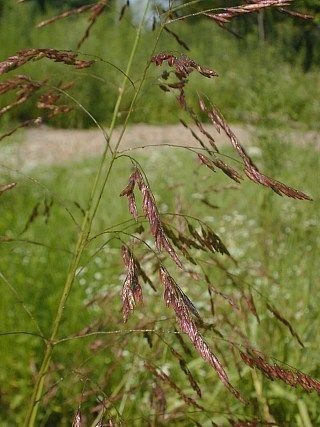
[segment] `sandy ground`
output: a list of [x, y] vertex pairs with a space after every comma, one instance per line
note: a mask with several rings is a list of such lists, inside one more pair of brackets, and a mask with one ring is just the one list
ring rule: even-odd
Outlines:
[[[72, 161], [77, 161], [98, 155], [102, 152], [105, 141], [101, 131], [95, 129], [89, 130], [77, 130], [55, 129], [43, 126], [41, 127], [28, 129], [21, 133], [19, 143], [11, 143], [4, 146], [1, 151], [1, 162], [5, 161], [8, 165], [22, 169], [31, 169], [38, 165], [61, 164]], [[191, 135], [189, 130], [185, 129], [182, 125], [173, 125], [157, 126], [142, 124], [129, 126], [120, 145], [120, 150], [135, 150], [140, 147], [169, 144], [185, 146], [199, 146]], [[314, 144], [320, 148], [320, 132], [303, 132], [295, 130], [289, 136], [286, 132], [286, 139], [298, 144]], [[233, 125], [232, 129], [244, 145], [254, 145], [254, 129], [247, 126]], [[226, 137], [213, 131], [212, 126], [205, 125], [206, 129], [211, 131], [214, 136], [218, 146], [227, 142]], [[116, 144], [121, 129], [116, 129], [113, 136], [111, 145]], [[160, 149], [155, 147], [147, 149]]]

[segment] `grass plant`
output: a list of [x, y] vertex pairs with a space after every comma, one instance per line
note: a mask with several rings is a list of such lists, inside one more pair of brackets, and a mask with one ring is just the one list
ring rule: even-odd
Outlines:
[[[257, 136], [257, 148], [244, 148], [230, 127], [207, 91], [195, 93], [188, 80], [216, 80], [216, 70], [203, 65], [192, 57], [158, 50], [164, 33], [183, 46], [180, 36], [163, 31], [179, 20], [172, 9], [157, 13], [160, 18], [151, 43], [145, 48], [143, 37], [152, 4], [147, 1], [131, 41], [125, 64], [107, 64], [117, 70], [118, 86], [107, 131], [70, 89], [72, 84], [17, 75], [2, 82], [1, 92], [6, 95], [16, 90], [17, 99], [9, 101], [3, 113], [34, 100], [41, 118], [31, 109], [22, 126], [66, 115], [74, 105], [101, 130], [105, 139], [105, 148], [100, 158], [80, 164], [35, 171], [32, 177], [5, 167], [4, 184], [0, 187], [5, 231], [1, 237], [2, 267], [0, 279], [5, 291], [1, 340], [4, 339], [2, 383], [8, 384], [1, 396], [3, 423], [30, 426], [68, 425], [73, 417], [73, 425], [206, 425], [215, 424], [248, 425], [306, 424], [319, 421], [314, 396], [320, 392], [314, 335], [316, 305], [310, 296], [316, 294], [317, 267], [313, 266], [319, 241], [315, 231], [319, 197], [313, 171], [317, 169], [316, 147], [276, 144], [277, 133], [271, 134], [262, 127]], [[194, 145], [177, 156], [170, 147], [154, 150], [149, 159], [121, 150], [122, 138], [129, 122], [143, 102], [146, 85], [159, 66], [157, 84], [181, 111], [180, 120], [194, 138]], [[92, 55], [39, 45], [8, 56], [0, 65], [0, 75], [47, 61], [87, 73], [93, 63]], [[209, 18], [223, 25], [241, 14], [286, 5], [285, 0], [264, 0], [237, 8], [211, 10]], [[90, 14], [82, 44], [90, 34], [91, 28], [109, 6], [101, 0], [86, 9]], [[216, 148], [214, 133], [202, 127], [203, 116], [212, 123], [212, 130], [225, 133], [232, 148]], [[114, 129], [119, 122], [122, 127], [118, 137], [114, 138]], [[13, 381], [7, 376], [10, 368], [17, 372]], [[291, 288], [297, 281], [300, 285], [291, 296]], [[290, 308], [283, 307], [284, 301], [290, 301]], [[128, 214], [125, 200], [118, 195], [128, 198]], [[303, 183], [303, 191], [294, 189]], [[306, 249], [308, 256], [300, 256]]]

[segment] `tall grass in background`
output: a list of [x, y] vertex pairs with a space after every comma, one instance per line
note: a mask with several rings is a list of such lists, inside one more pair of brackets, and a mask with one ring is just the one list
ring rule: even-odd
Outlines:
[[[55, 82], [76, 80], [75, 88], [62, 94], [80, 110], [55, 121], [56, 125], [87, 126], [96, 120], [108, 124], [105, 149], [100, 159], [34, 170], [30, 176], [2, 165], [2, 182], [18, 181], [17, 188], [1, 186], [1, 262], [0, 278], [4, 291], [0, 309], [2, 349], [0, 419], [5, 425], [48, 426], [71, 425], [77, 426], [150, 425], [291, 425], [308, 426], [319, 423], [316, 394], [320, 389], [316, 331], [318, 278], [316, 221], [319, 205], [316, 147], [290, 145], [286, 129], [280, 142], [278, 129], [270, 132], [270, 128], [294, 122], [298, 101], [291, 101], [293, 111], [279, 95], [298, 78], [298, 69], [291, 71], [289, 80], [273, 69], [267, 61], [278, 57], [274, 49], [266, 49], [263, 57], [250, 39], [239, 43], [222, 37], [210, 24], [199, 23], [204, 46], [188, 52], [193, 61], [176, 53], [174, 41], [162, 35], [162, 25], [153, 33], [144, 27], [147, 8], [138, 28], [128, 18], [119, 25], [111, 8], [99, 21], [79, 56], [88, 60], [95, 54], [101, 58], [94, 67], [72, 72], [72, 53], [54, 52], [53, 58], [68, 63], [69, 67], [43, 60], [25, 65], [22, 71], [41, 81], [48, 74]], [[170, 147], [149, 147], [139, 154], [121, 149], [122, 136], [131, 120], [157, 122], [179, 119], [175, 94], [168, 93], [162, 102], [158, 83], [168, 90], [170, 82], [153, 64], [165, 66], [168, 71], [174, 69], [184, 126], [199, 134], [192, 147], [177, 153]], [[66, 23], [58, 23], [30, 36], [29, 44], [15, 46], [6, 56], [24, 47], [73, 49], [79, 37]], [[255, 145], [244, 150], [218, 110], [208, 103], [211, 97], [231, 119], [264, 125], [255, 130]], [[233, 148], [216, 149], [211, 135], [200, 124], [206, 116], [220, 132], [225, 132]], [[267, 177], [271, 176], [306, 190], [316, 199], [313, 203], [294, 199], [308, 199], [308, 195]], [[180, 34], [196, 46], [196, 32], [182, 26]], [[314, 101], [301, 104], [299, 120], [307, 110], [318, 111]], [[23, 120], [33, 113], [31, 104], [19, 110]], [[262, 83], [251, 80], [262, 61], [266, 69], [257, 73]], [[116, 124], [123, 124], [119, 139], [112, 134]], [[220, 78], [204, 79], [216, 74], [201, 63], [219, 71]], [[31, 23], [23, 19], [20, 31], [25, 32]], [[13, 9], [7, 16], [7, 24], [15, 22]], [[120, 195], [128, 197], [130, 215]], [[269, 188], [260, 188], [242, 176]], [[225, 75], [230, 84], [221, 87]], [[79, 32], [85, 22], [79, 19]], [[317, 79], [311, 72], [306, 78]], [[170, 53], [152, 55], [165, 50]], [[142, 288], [144, 304], [140, 304]], [[237, 182], [226, 181], [227, 176]]]
[[[320, 93], [319, 73], [317, 69], [303, 74], [299, 56], [294, 64], [283, 61], [283, 47], [282, 42], [270, 44], [259, 41], [256, 33], [239, 40], [207, 21], [199, 20], [194, 23], [173, 24], [172, 29], [188, 40], [189, 54], [203, 64], [211, 64], [222, 77], [214, 82], [208, 80], [196, 81], [192, 77], [189, 84], [190, 92], [206, 93], [209, 97], [214, 96], [229, 120], [235, 122], [239, 121], [254, 124], [285, 126], [289, 123], [293, 126], [303, 124], [310, 128], [318, 128], [318, 117]], [[0, 29], [1, 57], [5, 58], [18, 49], [34, 47], [53, 47], [57, 49], [75, 49], [79, 38], [86, 26], [86, 19], [82, 17], [69, 18], [42, 29], [35, 28], [36, 24], [55, 13], [54, 9], [48, 11], [46, 16], [40, 15], [31, 4], [26, 3], [19, 8], [13, 6], [4, 12]], [[63, 70], [64, 80], [78, 81], [75, 97], [102, 123], [108, 123], [112, 115], [114, 100], [122, 77], [115, 68], [101, 61], [91, 70], [80, 74], [70, 70]], [[130, 42], [134, 36], [135, 30], [131, 20], [130, 12], [119, 22], [119, 10], [113, 8], [96, 24], [95, 30], [80, 50], [95, 55], [124, 69], [130, 50]], [[149, 75], [139, 106], [135, 108], [131, 117], [130, 122], [161, 123], [177, 123], [175, 98], [169, 100], [158, 96], [157, 73], [155, 71]], [[149, 27], [144, 29], [141, 39], [141, 48], [134, 60], [132, 76], [133, 80], [138, 79], [143, 53], [155, 39], [155, 34]], [[87, 115], [78, 112], [56, 120], [53, 125], [68, 127], [89, 127], [94, 125]], [[43, 62], [37, 67], [26, 67], [26, 73], [29, 69], [34, 79], [41, 79], [45, 75], [55, 76], [57, 83], [61, 78], [61, 66]], [[181, 49], [168, 34], [164, 34], [159, 43], [159, 50], [177, 52]], [[2, 120], [25, 118], [32, 107], [28, 106], [12, 113]], [[118, 118], [120, 122], [125, 118], [127, 105], [123, 104]], [[201, 34], [201, 44], [197, 41]]]
[[[239, 262], [237, 268], [225, 261], [234, 277], [251, 286], [261, 323], [252, 315], [248, 315], [248, 335], [251, 341], [265, 353], [319, 378], [318, 349], [320, 344], [318, 335], [319, 251], [319, 180], [320, 160], [312, 147], [300, 147], [284, 141], [278, 134], [265, 131], [256, 137], [254, 157], [268, 172], [297, 186], [302, 181], [316, 200], [310, 205], [298, 204], [294, 201], [281, 199], [267, 191], [258, 192], [249, 182], [240, 189], [221, 190], [229, 185], [227, 179], [217, 173], [213, 182], [210, 173], [199, 169], [192, 155], [167, 148], [156, 151], [152, 148], [137, 157], [143, 163], [150, 180], [157, 188], [156, 194], [163, 213], [171, 211], [185, 198], [182, 209], [210, 223]], [[47, 387], [41, 425], [69, 425], [79, 402], [83, 414], [97, 415], [100, 400], [111, 398], [106, 404], [111, 415], [125, 395], [125, 383], [135, 399], [126, 398], [122, 411], [123, 425], [146, 425], [153, 411], [149, 400], [153, 385], [152, 379], [147, 375], [141, 361], [147, 359], [164, 369], [187, 394], [193, 396], [192, 390], [168, 348], [163, 346], [163, 338], [185, 358], [203, 393], [202, 403], [210, 412], [197, 411], [183, 406], [177, 394], [163, 384], [167, 398], [167, 416], [153, 415], [157, 423], [192, 425], [195, 421], [205, 426], [210, 419], [220, 426], [229, 425], [227, 419], [248, 419], [263, 417], [266, 406], [279, 425], [306, 425], [300, 418], [307, 412], [311, 426], [319, 423], [318, 396], [291, 389], [279, 382], [271, 382], [245, 368], [241, 369], [241, 378], [234, 367], [229, 366], [229, 372], [236, 386], [254, 402], [252, 406], [243, 406], [231, 398], [216, 381], [211, 369], [193, 352], [191, 357], [174, 337], [170, 312], [164, 313], [160, 294], [144, 289], [145, 305], [139, 308], [122, 333], [111, 332], [121, 330], [121, 303], [119, 297], [122, 268], [119, 264], [120, 243], [113, 239], [98, 254], [95, 247], [90, 248], [83, 262], [85, 268], [76, 281], [68, 308], [67, 321], [62, 324], [60, 337], [68, 337], [89, 331], [88, 325], [102, 333], [81, 339], [70, 340], [56, 347], [55, 360]], [[42, 329], [48, 330], [53, 312], [57, 305], [69, 258], [66, 249], [72, 251], [74, 227], [63, 206], [70, 208], [79, 219], [81, 214], [73, 205], [74, 201], [84, 207], [95, 164], [94, 160], [32, 170], [32, 176], [41, 182], [45, 187], [30, 185], [30, 181], [19, 178], [19, 191], [9, 193], [0, 201], [1, 227], [12, 236], [23, 229], [36, 204], [52, 198], [52, 192], [58, 194], [64, 205], [54, 202], [48, 225], [41, 214], [21, 237], [25, 241], [0, 244], [1, 270], [14, 286], [26, 306], [32, 308]], [[25, 415], [25, 404], [30, 396], [30, 380], [34, 375], [42, 344], [38, 338], [26, 335], [1, 336], [0, 356], [1, 360], [0, 379], [2, 386], [0, 419], [3, 426], [22, 425]], [[222, 330], [226, 313], [231, 322], [237, 319], [228, 302], [217, 295], [215, 301], [216, 317], [212, 318], [206, 285], [184, 276], [183, 285], [197, 305], [205, 321], [210, 322], [215, 319], [215, 333], [207, 332], [206, 336], [212, 345], [230, 351], [217, 331]], [[118, 164], [112, 176], [113, 187], [110, 191], [110, 198], [104, 198], [97, 219], [97, 229], [104, 229], [129, 217], [118, 200], [128, 165]], [[32, 331], [34, 326], [16, 298], [2, 280], [0, 311], [1, 331]], [[306, 348], [300, 349], [285, 326], [278, 323], [271, 313], [266, 311], [266, 299], [279, 309], [303, 339]], [[221, 288], [225, 294], [240, 299], [239, 289], [235, 289], [231, 278], [212, 266], [211, 278], [214, 285]], [[217, 208], [211, 208], [199, 199], [200, 188], [206, 180], [211, 184], [205, 199]], [[125, 330], [140, 329], [144, 332], [125, 335]], [[45, 246], [33, 245], [27, 241], [41, 241]], [[173, 182], [179, 193], [172, 193]], [[168, 157], [173, 165], [168, 169]], [[147, 409], [141, 410], [142, 401]], [[102, 238], [98, 245], [106, 243]]]

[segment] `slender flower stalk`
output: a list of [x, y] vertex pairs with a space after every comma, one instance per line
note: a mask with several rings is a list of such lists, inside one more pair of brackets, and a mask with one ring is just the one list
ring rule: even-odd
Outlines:
[[[130, 157], [135, 166], [126, 186], [120, 195], [128, 198], [130, 215], [134, 218], [128, 225], [118, 224], [94, 236], [91, 233], [93, 224], [116, 160], [126, 156], [118, 150], [151, 65], [169, 68], [162, 73], [159, 88], [175, 96], [187, 119], [180, 122], [192, 135], [199, 147], [190, 151], [196, 154], [200, 163], [214, 172], [219, 170], [239, 184], [247, 176], [251, 181], [270, 188], [278, 194], [301, 200], [310, 200], [309, 196], [261, 173], [219, 111], [204, 94], [198, 101], [198, 106], [194, 109], [191, 105], [186, 87], [191, 73], [210, 79], [219, 76], [214, 69], [201, 65], [193, 59], [184, 55], [175, 55], [169, 52], [155, 53], [161, 35], [164, 30], [182, 47], [189, 51], [187, 44], [174, 32], [166, 28], [168, 24], [187, 16], [175, 18], [172, 7], [158, 27], [158, 33], [150, 56], [135, 86], [131, 79], [132, 67], [148, 12], [149, 4], [148, 0], [135, 36], [125, 72], [121, 71], [124, 76], [114, 108], [108, 133], [79, 102], [64, 90], [71, 86], [62, 83], [55, 87], [48, 85], [48, 80], [36, 82], [25, 76], [19, 75], [0, 84], [0, 94], [9, 92], [15, 96], [14, 100], [0, 110], [0, 116], [29, 100], [37, 92], [41, 92], [36, 103], [38, 109], [48, 118], [71, 111], [71, 106], [60, 104], [62, 95], [66, 95], [92, 119], [102, 132], [105, 138], [104, 150], [98, 162], [85, 210], [79, 206], [83, 216], [81, 225], [77, 223], [77, 235], [61, 296], [53, 320], [49, 337], [44, 337], [39, 328], [40, 337], [45, 341], [44, 353], [26, 415], [24, 427], [34, 427], [38, 421], [38, 414], [44, 395], [44, 390], [56, 345], [69, 340], [97, 334], [110, 334], [116, 331], [92, 331], [98, 324], [91, 324], [86, 331], [60, 340], [59, 334], [67, 302], [79, 271], [87, 245], [97, 237], [110, 233], [112, 237], [95, 252], [91, 259], [113, 239], [122, 240], [122, 255], [125, 271], [121, 294], [123, 321], [127, 322], [138, 304], [143, 302], [144, 284], [148, 284], [155, 290], [152, 274], [158, 271], [163, 290], [163, 302], [171, 309], [181, 333], [177, 338], [184, 352], [190, 356], [190, 350], [182, 337], [189, 338], [190, 344], [213, 369], [220, 381], [230, 393], [242, 403], [246, 401], [229, 378], [227, 358], [215, 342], [213, 350], [208, 345], [209, 340], [205, 333], [210, 328], [230, 345], [232, 355], [238, 349], [243, 362], [252, 368], [256, 368], [269, 378], [283, 381], [293, 387], [300, 386], [307, 391], [320, 391], [319, 381], [297, 371], [270, 364], [265, 356], [251, 350], [248, 336], [225, 315], [224, 320], [242, 339], [245, 345], [224, 338], [219, 329], [202, 318], [196, 306], [165, 267], [167, 261], [171, 259], [184, 275], [196, 281], [201, 279], [205, 280], [210, 298], [212, 317], [216, 318], [214, 301], [216, 296], [229, 304], [237, 315], [251, 314], [260, 322], [257, 308], [250, 289], [239, 289], [240, 301], [227, 291], [221, 291], [214, 286], [202, 265], [210, 258], [208, 265], [216, 265], [235, 284], [234, 278], [218, 260], [221, 254], [235, 261], [221, 239], [205, 221], [183, 214], [183, 207], [176, 208], [180, 213], [161, 215], [147, 177], [139, 163]], [[71, 66], [77, 69], [87, 68], [95, 62], [78, 59], [79, 53], [53, 49], [27, 49], [0, 62], [0, 75], [14, 70], [27, 63], [45, 58]], [[288, 6], [292, 0], [246, 0], [244, 5], [200, 12], [222, 27], [237, 16], [255, 12], [270, 7]], [[151, 406], [163, 413], [166, 406], [166, 397], [159, 383], [161, 382], [176, 392], [185, 403], [202, 411], [206, 409], [181, 389], [166, 372], [147, 361], [144, 366], [157, 381]], [[88, 26], [78, 46], [87, 39], [95, 22], [109, 4], [109, 0], [96, 0], [95, 3], [66, 11], [40, 24], [44, 26], [73, 15], [89, 12]], [[243, 174], [223, 161], [212, 132], [225, 132], [232, 147], [239, 157]], [[178, 362], [193, 391], [201, 398], [202, 392], [184, 357], [160, 336]], [[129, 80], [135, 89], [119, 135], [113, 142], [114, 132]], [[118, 414], [122, 415], [133, 383], [134, 364], [127, 378], [123, 378], [120, 388], [125, 384], [124, 391]], [[289, 321], [271, 305], [267, 304], [267, 308], [279, 322], [286, 326], [303, 348], [303, 342]], [[132, 250], [140, 241], [151, 251], [144, 255], [140, 263]], [[41, 203], [37, 203], [30, 215], [23, 234], [39, 214]], [[73, 418], [73, 426], [81, 426], [84, 417], [80, 404]], [[141, 329], [127, 330], [143, 332], [151, 349], [153, 344], [151, 334], [155, 329]], [[16, 184], [12, 182], [0, 185], [0, 195], [14, 188]], [[210, 132], [203, 127], [200, 114], [205, 115], [212, 123]], [[150, 230], [155, 248], [145, 238], [144, 222]], [[47, 222], [52, 204], [45, 201], [44, 215]], [[139, 192], [142, 200], [140, 216], [134, 192]], [[41, 121], [41, 117], [24, 122], [20, 127]], [[120, 20], [129, 6], [129, 0], [120, 11]], [[181, 219], [179, 223], [167, 221], [168, 215]], [[105, 408], [101, 408], [99, 417], [97, 426], [101, 424]], [[130, 243], [123, 242], [120, 233], [132, 239]], [[215, 208], [206, 197], [200, 201]], [[131, 233], [130, 227], [138, 223], [139, 227]], [[94, 345], [95, 349], [102, 347], [101, 342]], [[141, 357], [139, 348], [136, 355], [137, 360]], [[28, 310], [24, 307], [29, 316], [34, 320]], [[239, 351], [240, 344], [245, 351]], [[203, 261], [198, 255], [201, 251]]]
[[[76, 271], [79, 265], [81, 257], [87, 242], [90, 232], [92, 223], [102, 196], [103, 190], [108, 180], [113, 164], [115, 160], [117, 151], [124, 133], [125, 127], [119, 138], [112, 156], [103, 184], [102, 189], [98, 190], [99, 195], [98, 200], [93, 205], [93, 198], [97, 191], [100, 178], [109, 147], [110, 139], [116, 124], [116, 119], [121, 103], [127, 80], [125, 76], [117, 99], [110, 128], [109, 137], [106, 141], [105, 148], [100, 161], [95, 179], [91, 191], [88, 208], [85, 213], [75, 248], [74, 255], [70, 265], [66, 280], [53, 324], [51, 334], [46, 347], [42, 363], [37, 378], [33, 393], [28, 407], [27, 414], [24, 424], [25, 427], [32, 427], [35, 425], [41, 399], [43, 394], [44, 382], [49, 369], [54, 348], [56, 344], [57, 336], [61, 323], [67, 300], [75, 280]], [[137, 49], [148, 8], [147, 3], [144, 13], [137, 31], [136, 36], [126, 70], [126, 75], [130, 74], [133, 59]], [[143, 78], [135, 95], [134, 100], [135, 100], [142, 86], [149, 64], [147, 64], [143, 73]], [[130, 115], [132, 111], [132, 106], [128, 113], [125, 125], [127, 124]]]

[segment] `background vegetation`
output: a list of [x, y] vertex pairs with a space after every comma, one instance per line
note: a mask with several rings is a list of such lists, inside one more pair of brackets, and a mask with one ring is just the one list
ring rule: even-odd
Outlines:
[[[232, 27], [241, 39], [221, 29], [208, 20], [199, 19], [171, 25], [171, 29], [187, 40], [190, 51], [186, 53], [197, 61], [215, 69], [220, 77], [216, 80], [190, 78], [189, 93], [204, 93], [220, 107], [229, 121], [238, 121], [250, 123], [277, 126], [303, 124], [310, 128], [317, 128], [319, 121], [320, 79], [319, 75], [320, 55], [320, 26], [288, 19], [278, 13], [269, 11], [265, 14], [264, 35], [265, 39], [261, 39], [257, 24], [257, 16], [235, 20]], [[60, 49], [75, 49], [78, 41], [87, 25], [86, 17], [72, 17], [40, 29], [35, 28], [36, 24], [56, 14], [51, 2], [46, 9], [46, 14], [42, 14], [34, 2], [30, 1], [17, 7], [11, 1], [5, 1], [1, 17], [0, 35], [1, 57], [5, 58], [20, 49], [35, 47], [50, 47]], [[48, 61], [36, 67], [29, 65], [24, 67], [23, 72], [28, 73], [36, 80], [42, 80], [46, 75], [56, 79], [57, 84], [61, 79], [61, 69], [65, 80], [75, 81], [74, 95], [101, 123], [109, 123], [113, 109], [113, 101], [118, 89], [122, 76], [117, 69], [101, 61], [94, 67], [79, 73]], [[130, 8], [119, 23], [120, 2], [118, 8], [112, 7], [97, 23], [90, 37], [81, 48], [81, 52], [96, 55], [124, 70], [126, 65], [135, 31]], [[139, 104], [130, 121], [150, 123], [170, 123], [178, 121], [175, 98], [159, 96], [157, 80], [161, 71], [155, 69], [144, 89]], [[141, 62], [145, 62], [144, 53], [154, 40], [155, 35], [151, 28], [152, 20], [150, 15], [150, 27], [145, 29], [141, 42], [141, 48], [135, 60], [132, 76], [134, 82], [138, 78]], [[94, 125], [86, 115], [79, 111], [56, 120], [55, 125], [69, 127], [86, 127]], [[168, 33], [163, 35], [158, 51], [180, 52], [181, 48]], [[4, 120], [23, 119], [32, 112], [29, 105], [10, 112], [0, 123], [5, 126]], [[303, 10], [320, 13], [319, 6], [315, 4]], [[125, 116], [128, 105], [123, 105], [118, 121]], [[312, 44], [312, 55], [308, 49], [308, 36]], [[303, 74], [304, 67], [309, 71]]]
[[[320, 379], [319, 348], [319, 257], [320, 171], [319, 146], [291, 141], [292, 131], [319, 130], [320, 95], [319, 48], [315, 42], [311, 63], [305, 48], [296, 49], [294, 44], [308, 30], [265, 15], [264, 39], [252, 20], [232, 28], [245, 36], [239, 40], [208, 22], [195, 21], [176, 28], [190, 46], [189, 56], [215, 69], [221, 76], [216, 80], [190, 78], [189, 92], [205, 93], [219, 106], [228, 120], [254, 125], [254, 145], [248, 148], [254, 159], [266, 173], [305, 191], [315, 199], [311, 204], [283, 198], [250, 182], [235, 187], [222, 175], [198, 166], [192, 153], [163, 148], [140, 153], [136, 159], [143, 164], [165, 222], [171, 220], [169, 213], [177, 209], [208, 222], [223, 239], [238, 263], [217, 254], [205, 268], [211, 282], [227, 296], [215, 295], [213, 315], [206, 283], [190, 273], [178, 282], [195, 303], [208, 327], [204, 335], [214, 350], [227, 357], [223, 360], [233, 384], [251, 401], [247, 406], [232, 398], [217, 380], [215, 374], [192, 349], [186, 338], [181, 342], [175, 332], [172, 311], [163, 308], [162, 291], [144, 290], [145, 304], [137, 308], [127, 325], [122, 324], [120, 293], [123, 276], [120, 254], [121, 239], [126, 240], [125, 231], [147, 240], [146, 232], [129, 221], [125, 201], [117, 197], [127, 181], [130, 160], [117, 161], [113, 170], [107, 197], [102, 199], [92, 234], [127, 220], [131, 228], [114, 229], [113, 241], [103, 235], [91, 242], [82, 258], [60, 333], [60, 343], [56, 346], [39, 418], [41, 426], [67, 426], [80, 405], [84, 425], [96, 425], [101, 414], [126, 426], [182, 425], [223, 426], [258, 419], [274, 425], [308, 427], [320, 424], [319, 397], [266, 379], [258, 372], [243, 366], [234, 355], [229, 340], [237, 340], [237, 325], [244, 329], [250, 342], [273, 360], [301, 370]], [[1, 291], [0, 314], [0, 424], [7, 427], [23, 425], [26, 403], [30, 398], [30, 383], [34, 383], [44, 345], [34, 325], [34, 317], [42, 330], [49, 331], [72, 254], [77, 226], [87, 202], [97, 160], [93, 159], [49, 168], [38, 166], [28, 175], [1, 165], [1, 182], [19, 180], [19, 190], [2, 195], [0, 207], [0, 286]], [[54, 14], [53, 1], [44, 11], [45, 2], [27, 2], [19, 7], [7, 0], [2, 6], [0, 33], [1, 60], [21, 49], [33, 47], [74, 48], [86, 25], [85, 18], [76, 18], [73, 25], [62, 21], [43, 29], [34, 29], [34, 24]], [[43, 61], [25, 66], [22, 72], [40, 80], [49, 74], [58, 82], [63, 79], [77, 82], [72, 93], [100, 122], [109, 124], [122, 75], [109, 64], [99, 60], [94, 68], [75, 72], [61, 65]], [[97, 24], [81, 51], [96, 55], [124, 70], [135, 30], [129, 12], [119, 24], [117, 12], [111, 10]], [[173, 123], [179, 120], [175, 98], [158, 91], [159, 69], [154, 69], [150, 75], [132, 118], [132, 122]], [[165, 371], [186, 395], [196, 399], [205, 409], [186, 405], [177, 391], [151, 376], [144, 364], [146, 360]], [[131, 77], [135, 83], [154, 33], [145, 28]], [[20, 107], [1, 119], [1, 129], [5, 130], [37, 111], [29, 105]], [[54, 121], [55, 126], [88, 127], [93, 123], [79, 110]], [[172, 349], [182, 354], [202, 391], [202, 400], [197, 398]], [[267, 308], [267, 303], [277, 308], [292, 325], [305, 346], [300, 346], [285, 325], [277, 320]], [[142, 248], [135, 248], [153, 282], [158, 281], [155, 267]], [[242, 307], [243, 291], [252, 293], [258, 312], [258, 318]], [[159, 50], [175, 51], [170, 35], [164, 37]], [[128, 107], [124, 103], [117, 120], [120, 124]], [[166, 410], [161, 407], [161, 392], [166, 396]], [[233, 309], [230, 301], [240, 305], [240, 315]], [[317, 4], [303, 4], [317, 13]], [[319, 38], [319, 31], [312, 26], [312, 37]], [[92, 331], [99, 332], [82, 339], [77, 338]], [[223, 148], [223, 155], [232, 156], [231, 150]], [[2, 96], [3, 106], [9, 100]], [[129, 84], [128, 97], [133, 93]]]
[[[250, 419], [274, 420], [279, 425], [313, 426], [320, 422], [317, 396], [293, 389], [279, 382], [271, 382], [247, 368], [241, 368], [239, 374], [231, 368], [232, 350], [225, 340], [237, 333], [225, 327], [226, 317], [232, 325], [239, 317], [222, 297], [215, 296], [215, 318], [211, 313], [209, 296], [204, 282], [185, 277], [180, 284], [197, 305], [205, 321], [214, 325], [214, 330], [205, 334], [212, 347], [229, 355], [226, 361], [233, 384], [252, 400], [249, 406], [244, 406], [231, 397], [215, 379], [211, 369], [193, 352], [189, 355], [172, 332], [172, 313], [163, 309], [160, 292], [144, 289], [145, 305], [139, 308], [124, 330], [138, 329], [157, 332], [121, 333], [121, 303], [119, 297], [123, 267], [119, 264], [120, 243], [113, 239], [97, 254], [96, 249], [108, 240], [102, 237], [96, 246], [91, 247], [82, 262], [84, 268], [77, 278], [68, 309], [67, 321], [62, 324], [61, 337], [68, 337], [95, 330], [110, 331], [110, 335], [99, 334], [80, 340], [70, 340], [58, 345], [46, 394], [41, 425], [69, 425], [79, 403], [90, 424], [101, 409], [99, 402], [106, 398], [108, 413], [116, 415], [113, 405], [119, 409], [124, 425], [147, 425], [154, 420], [155, 425], [210, 425], [211, 420], [220, 426], [229, 425], [227, 420]], [[243, 312], [249, 340], [265, 354], [318, 378], [320, 374], [318, 350], [320, 344], [318, 332], [319, 322], [319, 227], [319, 156], [314, 156], [314, 147], [297, 147], [277, 138], [276, 133], [257, 136], [255, 157], [267, 171], [294, 185], [301, 183], [316, 200], [311, 204], [299, 204], [291, 200], [284, 200], [266, 190], [257, 195], [256, 187], [249, 183], [241, 189], [222, 190], [229, 182], [217, 173], [213, 182], [211, 173], [199, 168], [193, 156], [167, 149], [140, 157], [153, 186], [158, 185], [156, 196], [163, 213], [172, 211], [178, 202], [170, 189], [180, 187], [177, 198], [189, 200], [183, 203], [182, 210], [209, 222], [222, 238], [238, 261], [237, 267], [221, 256], [217, 258], [234, 275], [233, 279], [214, 266], [207, 270], [213, 284], [236, 302], [241, 301], [241, 289], [251, 289], [260, 318], [260, 324], [253, 315]], [[40, 203], [39, 212], [43, 212], [45, 200], [49, 203], [53, 194], [59, 194], [62, 206], [55, 200], [48, 223], [42, 213], [21, 236], [21, 242], [1, 243], [1, 331], [33, 331], [34, 325], [19, 303], [20, 299], [31, 309], [43, 330], [48, 330], [61, 290], [61, 285], [70, 257], [66, 251], [72, 250], [74, 226], [63, 206], [67, 206], [76, 216], [80, 215], [74, 201], [84, 206], [92, 171], [92, 161], [44, 170], [38, 167], [31, 175], [43, 185], [30, 186], [30, 180], [19, 179], [20, 192], [7, 193], [0, 206], [1, 228], [13, 237], [22, 232], [36, 204]], [[1, 424], [9, 426], [23, 424], [25, 402], [29, 399], [30, 383], [42, 346], [40, 338], [25, 335], [1, 336]], [[188, 395], [196, 397], [163, 339], [183, 355], [203, 392], [201, 403], [207, 411], [184, 406], [176, 393], [163, 384], [167, 399], [167, 416], [163, 418], [150, 403], [154, 383], [144, 368], [143, 361], [148, 360], [165, 370]], [[128, 218], [123, 201], [118, 200], [128, 166], [119, 164], [114, 172], [111, 198], [102, 202], [96, 227], [101, 230]], [[266, 303], [272, 304], [289, 320], [306, 346], [302, 349], [291, 336], [289, 331], [266, 310]], [[206, 180], [210, 182], [206, 201], [216, 208], [211, 208], [199, 198], [200, 188]], [[153, 265], [145, 264], [152, 280], [156, 283], [157, 275], [152, 273]], [[9, 285], [13, 283], [19, 297], [10, 291]], [[262, 155], [256, 147], [263, 148]], [[168, 168], [168, 156], [172, 165]], [[150, 409], [142, 410], [143, 405]]]

